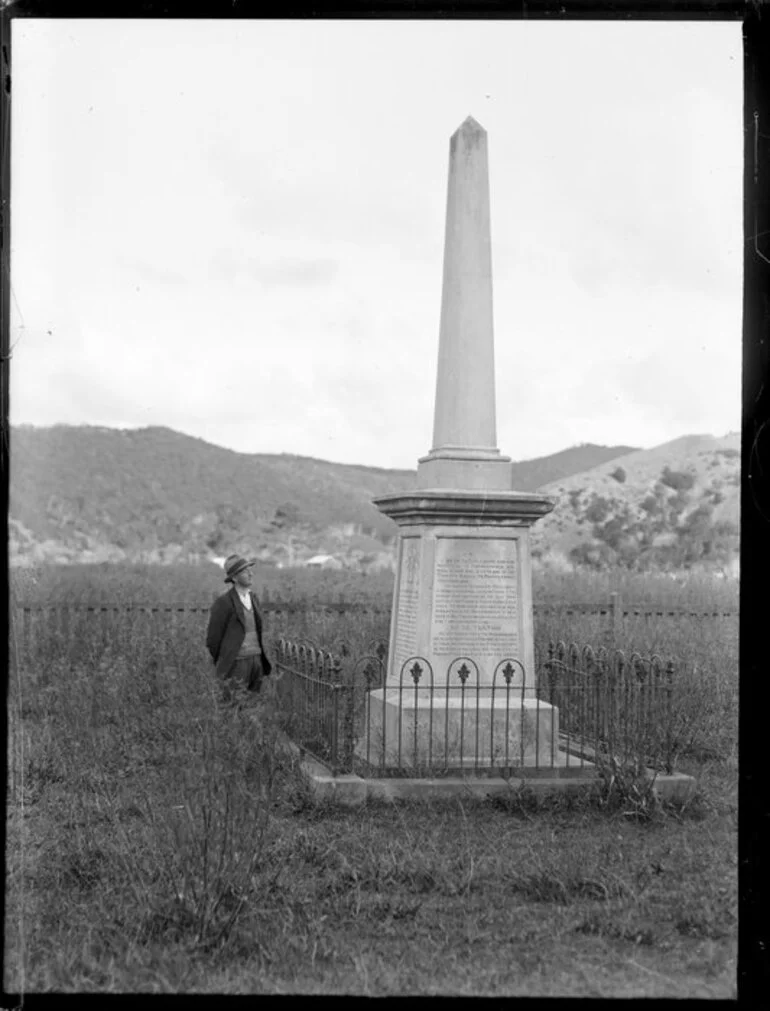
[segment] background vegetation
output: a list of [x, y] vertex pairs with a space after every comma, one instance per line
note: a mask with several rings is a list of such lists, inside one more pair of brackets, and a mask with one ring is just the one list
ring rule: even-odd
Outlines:
[[584, 474], [574, 474], [539, 489], [557, 500], [556, 509], [533, 527], [533, 555], [545, 562], [602, 571], [626, 570], [640, 572], [707, 572], [737, 575], [739, 532], [740, 438], [736, 432], [718, 439], [708, 436], [688, 436], [598, 467]]
[[[194, 565], [178, 564], [165, 565], [114, 563], [30, 566], [12, 570], [11, 591], [17, 604], [118, 603], [184, 603], [208, 606], [226, 587], [221, 566], [207, 560]], [[621, 571], [605, 572], [558, 572], [535, 567], [533, 574], [533, 597], [536, 607], [577, 604], [599, 607], [607, 606], [612, 592], [619, 592], [626, 604], [652, 604], [688, 610], [738, 610], [738, 580], [715, 579], [705, 574], [681, 574], [674, 578], [662, 574]], [[258, 563], [254, 569], [254, 588], [258, 595], [298, 603], [343, 601], [353, 603], [364, 600], [389, 611], [394, 579], [392, 572], [364, 573], [306, 568], [278, 568]]]
[[[397, 527], [371, 503], [376, 496], [412, 488], [416, 472], [339, 464], [285, 454], [242, 454], [160, 427], [126, 431], [94, 427], [61, 425], [48, 428], [19, 427], [12, 430], [11, 547], [18, 558], [63, 561], [144, 559], [155, 562], [227, 554], [233, 550], [259, 553], [282, 562], [320, 552], [339, 551], [351, 562], [383, 550], [383, 541], [394, 537]], [[525, 491], [629, 452], [631, 447], [583, 445], [543, 458], [514, 464], [514, 485]]]

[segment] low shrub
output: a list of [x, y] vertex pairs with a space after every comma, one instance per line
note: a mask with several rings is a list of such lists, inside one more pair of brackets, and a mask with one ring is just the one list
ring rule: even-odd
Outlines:
[[665, 486], [673, 489], [678, 492], [684, 492], [688, 491], [695, 485], [695, 477], [690, 473], [682, 471], [673, 471], [667, 464], [663, 469], [660, 480]]

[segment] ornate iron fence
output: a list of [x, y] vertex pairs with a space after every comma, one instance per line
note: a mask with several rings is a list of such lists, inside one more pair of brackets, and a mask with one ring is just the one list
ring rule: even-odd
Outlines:
[[324, 763], [335, 775], [346, 772], [380, 776], [473, 774], [570, 776], [591, 770], [603, 756], [658, 770], [672, 771], [671, 700], [675, 661], [584, 646], [551, 643], [537, 679], [529, 677], [517, 657], [501, 658], [488, 685], [480, 681], [478, 665], [472, 657], [457, 657], [439, 674], [424, 657], [409, 657], [402, 665], [398, 679], [386, 682], [387, 659], [385, 643], [376, 641], [359, 657], [320, 650], [310, 641], [292, 642], [281, 638], [275, 649], [279, 699], [287, 732], [302, 749]]
[[671, 773], [673, 769], [672, 697], [676, 663], [674, 659], [665, 660], [655, 653], [646, 657], [634, 652], [627, 657], [623, 651], [562, 643], [549, 643], [547, 659], [543, 663], [540, 690], [547, 701], [559, 708], [561, 733], [567, 750], [590, 757], [601, 755], [620, 758]]
[[342, 679], [342, 661], [330, 652], [320, 650], [310, 641], [290, 642], [281, 638], [275, 648], [274, 673], [277, 677], [277, 693], [285, 731], [302, 749], [328, 766], [335, 775], [346, 770], [343, 758], [344, 742], [341, 738], [341, 718], [344, 702], [349, 702], [351, 692]]

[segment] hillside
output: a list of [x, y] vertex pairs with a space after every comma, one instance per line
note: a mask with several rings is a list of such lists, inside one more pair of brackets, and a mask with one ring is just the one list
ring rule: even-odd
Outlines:
[[582, 444], [549, 456], [513, 463], [513, 488], [522, 491], [535, 491], [553, 482], [557, 482], [572, 475], [582, 473], [623, 456], [636, 451], [634, 447], [622, 446], [605, 447], [592, 444]]
[[648, 450], [636, 451], [595, 468], [549, 483], [539, 490], [556, 498], [556, 508], [533, 529], [533, 551], [542, 562], [566, 568], [576, 564], [597, 568], [616, 566], [645, 570], [700, 568], [736, 572], [739, 543], [740, 469], [740, 435], [733, 433], [721, 438], [702, 435], [687, 436]]
[[28, 541], [36, 542], [46, 556], [57, 550], [109, 557], [147, 557], [158, 560], [187, 555], [220, 555], [239, 547], [261, 552], [281, 544], [287, 552], [289, 533], [309, 542], [309, 548], [320, 549], [318, 533], [335, 528], [379, 541], [392, 536], [391, 522], [370, 503], [374, 496], [411, 484], [411, 473], [343, 465], [287, 455], [245, 455], [161, 427], [129, 431], [87, 427], [58, 426], [48, 429], [19, 428], [12, 431], [10, 492], [12, 531], [20, 548]]
[[[163, 428], [120, 430], [84, 426], [20, 427], [11, 432], [11, 563], [30, 561], [173, 560], [224, 555], [232, 550], [250, 551], [276, 563], [301, 562], [316, 553], [334, 553], [347, 562], [388, 565], [396, 526], [372, 505], [373, 497], [413, 487], [416, 472], [340, 464], [285, 454], [242, 454]], [[545, 481], [557, 481], [629, 453], [630, 448], [583, 445], [549, 456], [514, 464], [514, 488], [532, 491]]]

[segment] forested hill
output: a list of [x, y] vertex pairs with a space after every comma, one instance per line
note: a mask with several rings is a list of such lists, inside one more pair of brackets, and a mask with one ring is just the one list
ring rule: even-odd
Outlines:
[[[13, 560], [167, 559], [199, 555], [221, 555], [241, 546], [279, 562], [294, 554], [296, 561], [316, 551], [375, 553], [395, 535], [396, 526], [372, 505], [373, 497], [413, 487], [416, 472], [347, 465], [285, 454], [242, 454], [161, 427], [121, 430], [87, 426], [57, 426], [46, 428], [22, 426], [11, 429], [11, 554]], [[514, 464], [514, 489], [529, 490], [592, 468], [631, 452], [633, 447], [581, 445], [553, 455]]]

